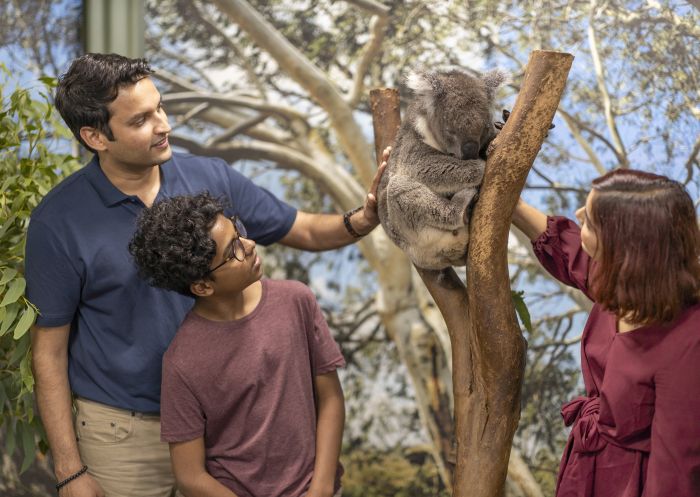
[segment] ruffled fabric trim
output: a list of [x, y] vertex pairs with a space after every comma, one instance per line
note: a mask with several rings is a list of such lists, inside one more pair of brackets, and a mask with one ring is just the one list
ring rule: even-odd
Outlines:
[[554, 247], [559, 248], [562, 243], [560, 236], [561, 233], [574, 227], [577, 228], [579, 227], [569, 219], [561, 216], [548, 216], [545, 230], [536, 240], [532, 241], [533, 249], [537, 252], [545, 252], [551, 255]]

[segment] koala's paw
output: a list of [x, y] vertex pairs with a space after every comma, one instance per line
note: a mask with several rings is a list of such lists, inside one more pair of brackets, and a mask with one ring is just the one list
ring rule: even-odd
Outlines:
[[473, 209], [479, 197], [479, 192], [477, 191], [472, 198], [464, 210], [463, 215], [463, 222], [466, 227], [469, 223]]
[[[505, 125], [511, 113], [509, 110], [503, 109], [502, 112], [502, 117], [503, 121], [498, 121], [494, 123], [494, 127], [499, 130], [501, 130]], [[556, 128], [555, 127], [554, 123], [551, 123], [549, 127], [550, 130], [554, 128]], [[544, 136], [546, 137], [549, 135], [547, 134]]]

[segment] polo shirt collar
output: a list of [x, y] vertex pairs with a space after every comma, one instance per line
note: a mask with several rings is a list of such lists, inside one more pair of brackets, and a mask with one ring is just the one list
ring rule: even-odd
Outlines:
[[130, 197], [114, 186], [106, 176], [100, 167], [98, 157], [95, 153], [92, 160], [85, 166], [85, 174], [88, 179], [106, 206], [109, 207], [121, 202]]
[[[84, 171], [86, 176], [102, 200], [106, 207], [110, 207], [129, 199], [132, 197], [124, 193], [111, 183], [102, 170], [99, 164], [99, 157], [95, 154], [90, 162], [85, 166]], [[167, 178], [170, 174], [166, 169], [161, 166], [161, 190], [163, 190]]]

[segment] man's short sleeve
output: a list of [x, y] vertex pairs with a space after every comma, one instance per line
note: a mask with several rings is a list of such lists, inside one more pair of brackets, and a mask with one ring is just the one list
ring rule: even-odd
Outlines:
[[38, 326], [51, 327], [62, 326], [71, 323], [78, 307], [81, 289], [81, 278], [66, 250], [54, 232], [40, 220], [31, 219], [28, 230], [25, 251], [25, 278], [27, 283], [26, 296], [39, 310], [39, 315], [36, 322]]
[[328, 373], [346, 365], [345, 361], [338, 345], [333, 338], [331, 334], [326, 321], [314, 296], [309, 289], [310, 304], [312, 307], [312, 317], [313, 325], [309, 339], [310, 347], [310, 353], [312, 358], [313, 372], [314, 376], [316, 376]]
[[296, 218], [296, 209], [279, 199], [269, 191], [257, 185], [230, 166], [226, 165], [230, 186], [230, 197], [235, 213], [239, 215], [245, 224], [251, 238], [263, 245], [267, 245], [277, 242], [289, 232]]
[[205, 430], [205, 418], [200, 403], [190, 388], [182, 374], [175, 364], [169, 360], [166, 354], [163, 361], [161, 399], [161, 440], [165, 442], [182, 442], [192, 440], [204, 436]]

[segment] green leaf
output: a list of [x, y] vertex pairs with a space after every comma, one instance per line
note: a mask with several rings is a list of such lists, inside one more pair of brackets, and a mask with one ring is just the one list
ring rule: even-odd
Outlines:
[[0, 285], [4, 285], [5, 284], [14, 278], [18, 271], [12, 268], [8, 268], [4, 270], [3, 269], [2, 278], [0, 278]]
[[11, 283], [5, 296], [0, 304], [0, 307], [3, 307], [9, 304], [16, 302], [19, 298], [24, 292], [26, 285], [26, 281], [20, 277]]
[[[13, 454], [16, 446], [16, 439], [15, 430], [13, 426], [8, 426], [5, 432], [6, 438], [7, 436], [6, 443], [6, 452], [9, 456]], [[16, 418], [11, 418], [12, 421], [16, 420]]]
[[3, 382], [4, 381], [0, 381], [0, 405], [3, 405], [9, 398]]
[[20, 305], [11, 305], [4, 308], [6, 310], [6, 314], [0, 325], [0, 336], [4, 335], [10, 328], [20, 310]]
[[24, 337], [15, 341], [16, 345], [15, 349], [12, 353], [8, 362], [8, 366], [12, 366], [17, 363], [20, 359], [26, 355], [28, 351], [30, 343], [29, 337]]
[[38, 78], [40, 81], [49, 87], [54, 87], [58, 84], [56, 78], [51, 77], [47, 76], [43, 76]]
[[20, 423], [20, 428], [22, 443], [22, 447], [24, 455], [22, 465], [18, 473], [21, 474], [29, 468], [36, 458], [35, 430], [28, 424], [24, 423]]
[[[20, 374], [21, 380], [25, 390], [22, 391], [25, 393], [29, 393], [33, 392], [33, 388], [35, 383], [33, 374], [31, 370], [31, 358], [29, 354], [22, 359], [20, 363]], [[33, 411], [30, 406], [27, 412], [27, 417], [31, 420], [33, 416]]]
[[36, 314], [32, 307], [27, 307], [24, 312], [22, 316], [16, 326], [14, 332], [13, 337], [16, 341], [23, 336], [34, 322]]
[[515, 308], [517, 314], [522, 324], [528, 332], [532, 333], [533, 332], [530, 314], [524, 300], [524, 291], [515, 292], [517, 291], [511, 291], [511, 295], [513, 304]]

